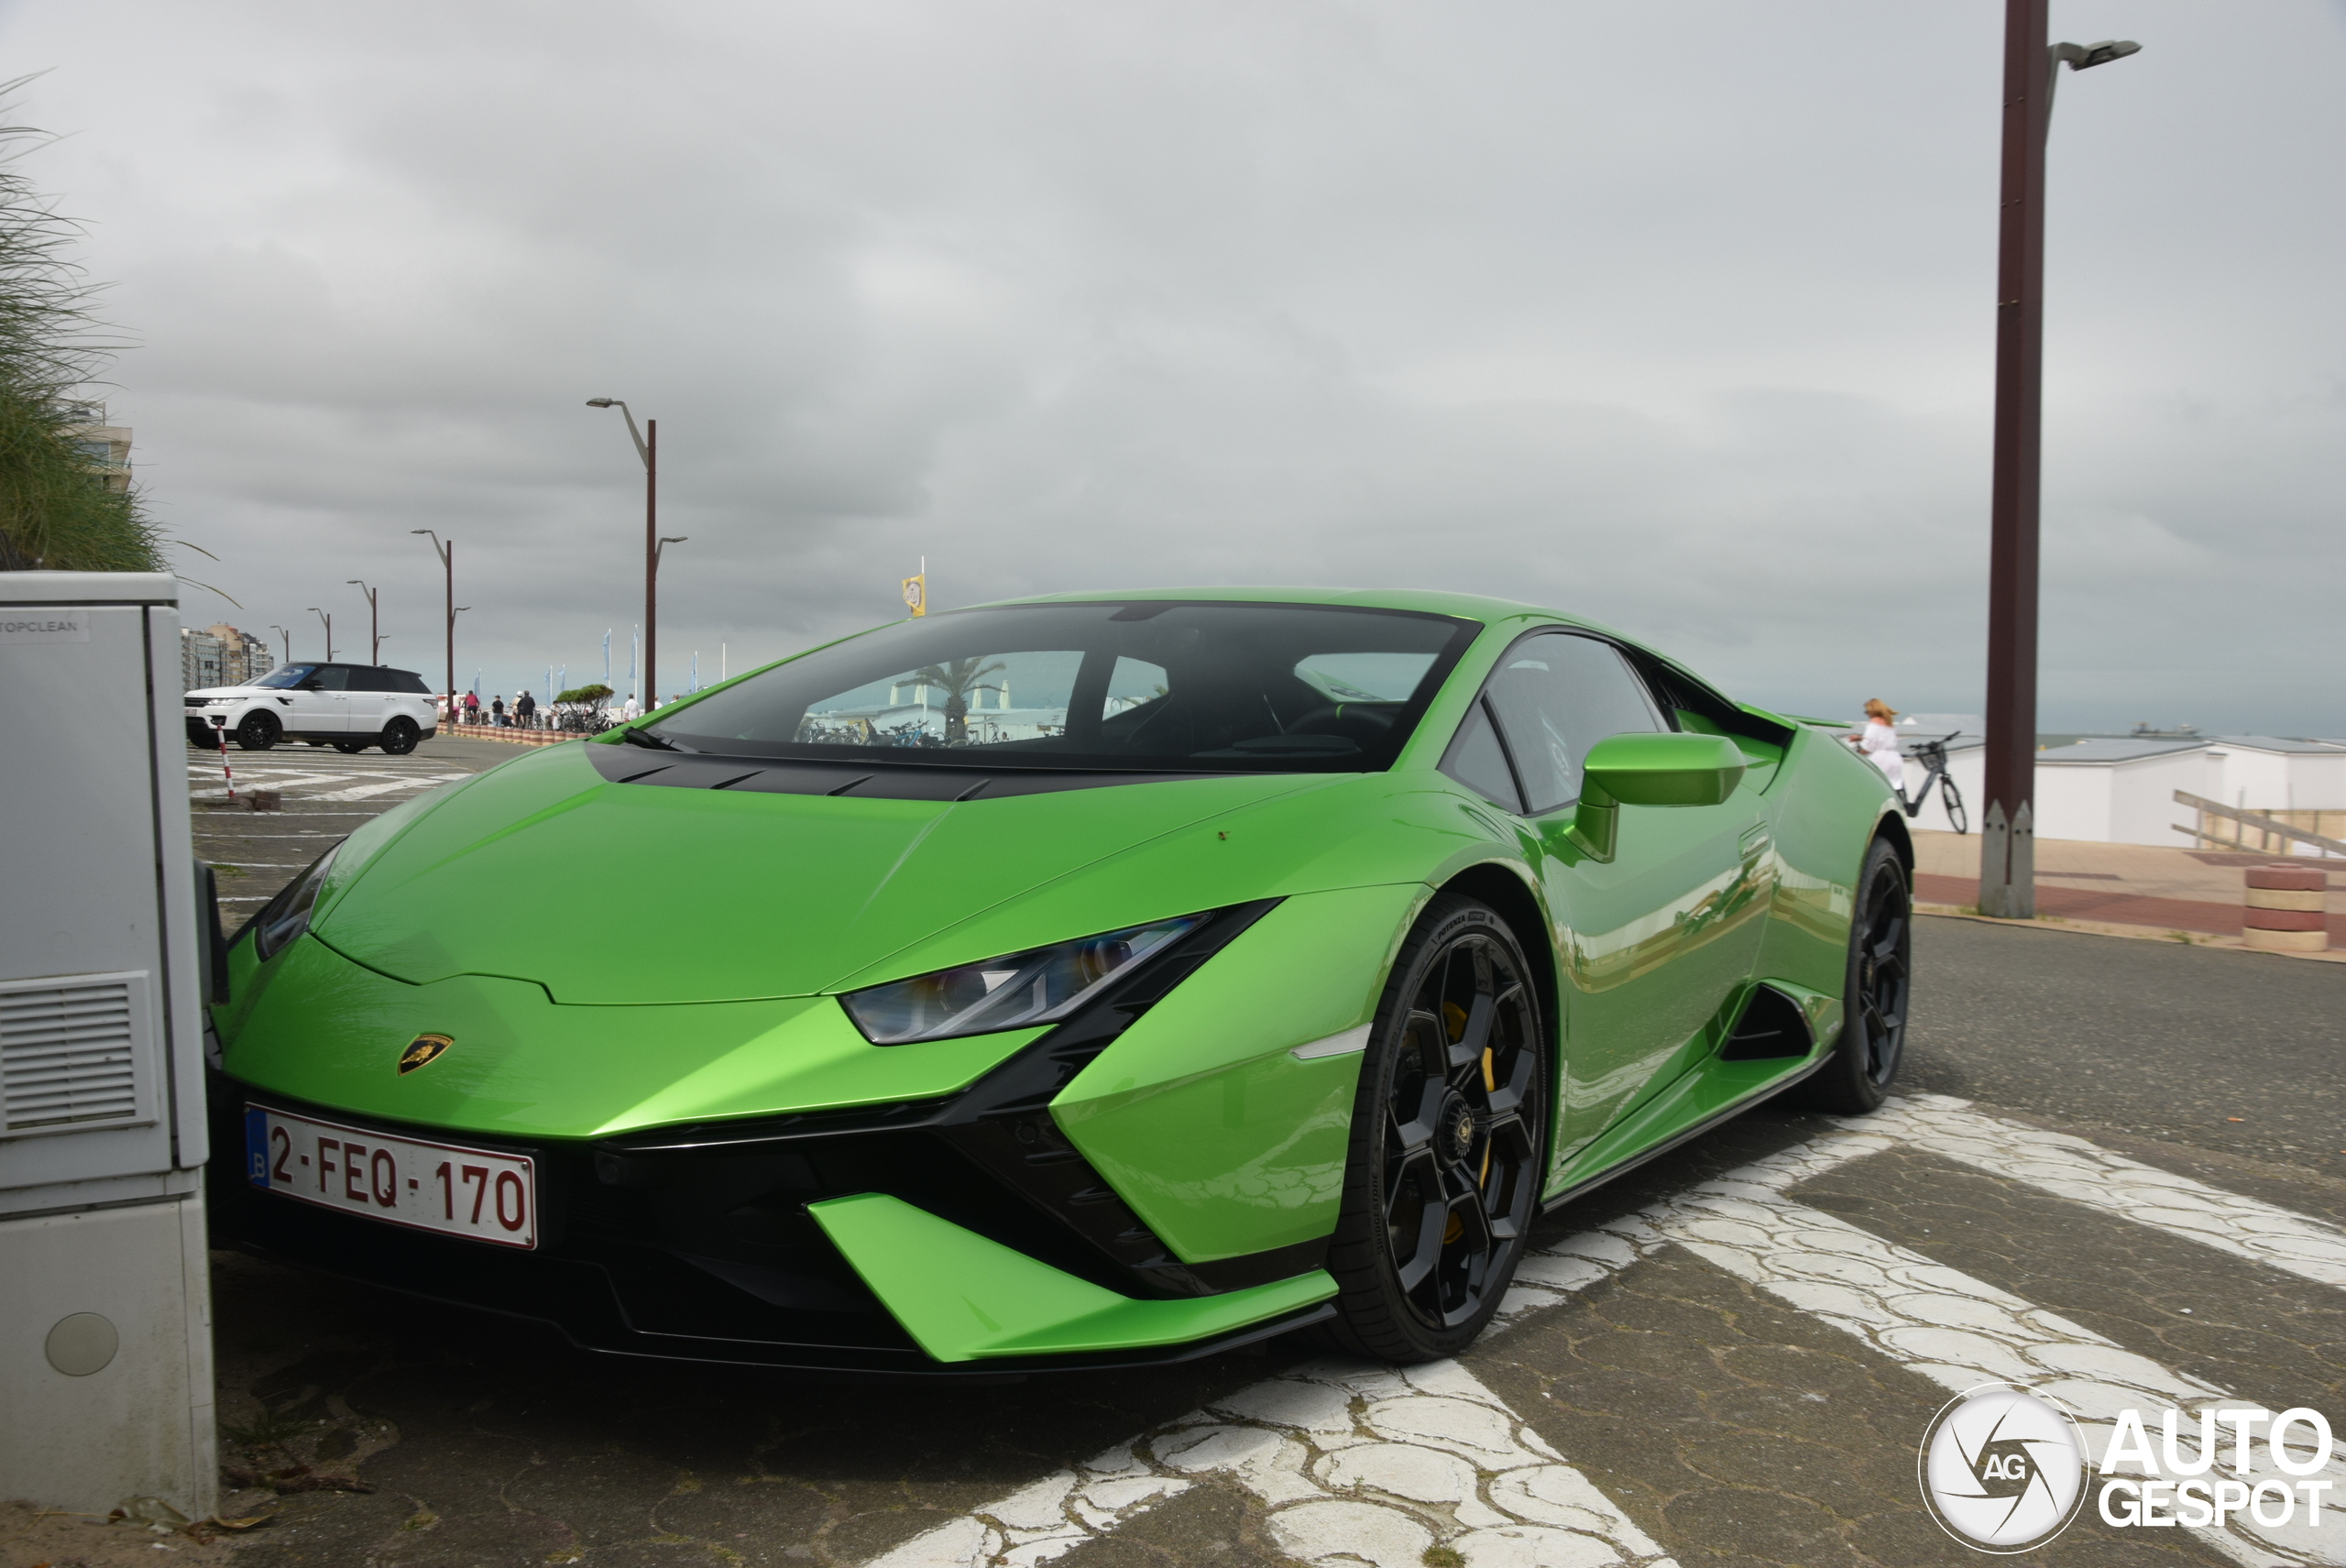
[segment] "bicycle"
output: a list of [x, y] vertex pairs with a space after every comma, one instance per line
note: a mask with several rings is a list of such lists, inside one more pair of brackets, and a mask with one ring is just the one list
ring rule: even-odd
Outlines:
[[1910, 799], [1902, 786], [1895, 792], [1909, 819], [1915, 817], [1929, 799], [1932, 779], [1936, 777], [1946, 814], [1957, 834], [1968, 834], [1968, 816], [1958, 789], [1948, 769], [1946, 744], [1957, 738], [1960, 731], [1939, 740], [1916, 742], [1910, 761], [1921, 763], [1924, 771], [1920, 786]]

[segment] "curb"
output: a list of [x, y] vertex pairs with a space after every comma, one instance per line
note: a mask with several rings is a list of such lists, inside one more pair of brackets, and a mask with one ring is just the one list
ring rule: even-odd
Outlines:
[[2337, 963], [2346, 962], [2346, 951], [2295, 952], [2250, 947], [2239, 937], [2197, 932], [2185, 933], [2148, 927], [2046, 916], [2025, 920], [1984, 916], [1968, 907], [1916, 901], [1912, 906], [1915, 914], [2041, 931], [2104, 936], [2235, 950], [2293, 959]]

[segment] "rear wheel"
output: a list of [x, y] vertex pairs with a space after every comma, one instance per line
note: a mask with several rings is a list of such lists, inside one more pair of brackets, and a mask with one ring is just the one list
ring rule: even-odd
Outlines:
[[264, 709], [257, 709], [247, 714], [236, 727], [235, 733], [237, 745], [246, 751], [267, 751], [278, 744], [282, 735], [281, 726], [273, 715]]
[[1512, 1277], [1535, 1212], [1547, 1135], [1548, 1091], [1538, 997], [1523, 951], [1500, 916], [1479, 902], [1446, 894], [1434, 901], [1402, 949], [1373, 1024], [1355, 1100], [1344, 1199], [1327, 1263], [1340, 1288], [1332, 1335], [1346, 1351], [1410, 1365], [1454, 1354], [1475, 1337], [1495, 1312]]
[[1901, 1065], [1911, 990], [1912, 901], [1905, 869], [1890, 843], [1877, 839], [1869, 850], [1860, 875], [1849, 945], [1842, 1030], [1826, 1064], [1803, 1085], [1802, 1101], [1812, 1108], [1839, 1114], [1862, 1114], [1879, 1107]]
[[382, 751], [389, 755], [402, 755], [411, 752], [416, 747], [420, 739], [420, 729], [413, 720], [403, 717], [394, 717], [386, 726], [380, 739]]
[[1968, 834], [1968, 816], [1961, 795], [1951, 776], [1942, 773], [1939, 782], [1943, 803], [1955, 831], [1959, 835]]

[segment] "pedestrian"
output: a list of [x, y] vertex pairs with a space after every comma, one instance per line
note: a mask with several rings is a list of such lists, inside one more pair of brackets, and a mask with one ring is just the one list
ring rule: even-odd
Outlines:
[[1863, 731], [1849, 736], [1868, 760], [1882, 772], [1892, 789], [1903, 794], [1903, 763], [1895, 725], [1896, 711], [1879, 698], [1867, 700], [1864, 706], [1867, 722]]
[[530, 692], [524, 688], [518, 698], [515, 707], [519, 724], [524, 728], [535, 728], [536, 704]]
[[500, 693], [493, 697], [490, 707], [492, 716], [491, 722], [493, 727], [504, 727], [506, 723], [506, 706]]
[[630, 691], [627, 696], [621, 707], [620, 717], [622, 722], [631, 721], [641, 716], [641, 711], [634, 694]]
[[464, 696], [465, 723], [474, 725], [478, 724], [480, 705], [477, 691], [467, 691]]

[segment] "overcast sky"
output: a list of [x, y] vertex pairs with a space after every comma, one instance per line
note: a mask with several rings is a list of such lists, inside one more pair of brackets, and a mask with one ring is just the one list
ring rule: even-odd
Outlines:
[[[242, 609], [192, 593], [189, 620], [292, 627], [297, 656], [322, 651], [312, 604], [334, 610], [338, 649], [365, 656], [361, 576], [383, 590], [387, 661], [440, 676], [438, 566], [416, 527], [458, 541], [459, 681], [492, 693], [598, 676], [608, 627], [620, 685], [641, 600], [641, 472], [608, 394], [661, 421], [664, 565], [660, 689], [772, 657], [901, 614], [895, 585], [925, 555], [938, 606], [1055, 589], [1242, 582], [1435, 587], [1532, 599], [1597, 618], [1672, 651], [1747, 701], [1837, 715], [1877, 695], [1903, 709], [1977, 711], [1983, 682], [2001, 5], [1727, 0], [878, 0], [353, 5], [20, 0], [0, 5], [6, 72], [40, 71], [16, 116], [65, 136], [27, 166], [87, 228], [87, 261], [134, 339], [106, 392], [158, 515]], [[2063, 82], [2052, 146], [2042, 722], [2078, 729], [2187, 720], [2213, 729], [2346, 735], [2340, 665], [2346, 491], [2346, 6], [2338, 0], [2055, 0], [2055, 37], [2139, 38], [2142, 55]]]

